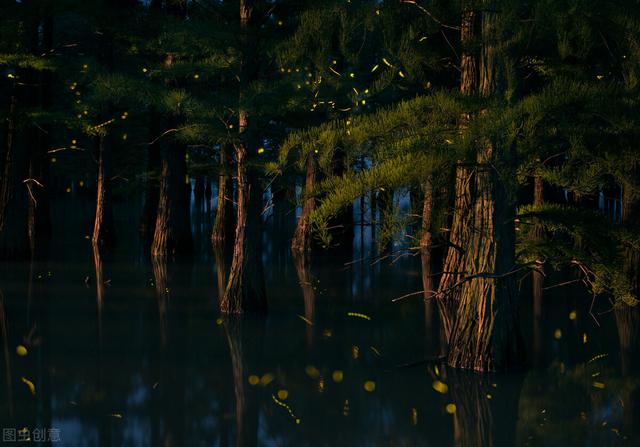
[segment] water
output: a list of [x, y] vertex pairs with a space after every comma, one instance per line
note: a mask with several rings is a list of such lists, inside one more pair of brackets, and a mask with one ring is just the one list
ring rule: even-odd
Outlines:
[[[147, 261], [136, 233], [138, 202], [117, 205], [119, 248], [109, 257], [94, 257], [87, 234], [91, 227], [91, 205], [80, 198], [66, 198], [55, 203], [55, 235], [47, 262], [2, 265], [0, 279], [6, 336], [2, 335], [2, 379], [0, 389], [0, 427], [12, 429], [28, 428], [33, 440], [37, 428], [59, 429], [60, 446], [248, 445], [275, 446], [497, 446], [638, 445], [637, 410], [640, 400], [640, 376], [622, 370], [614, 315], [600, 299], [589, 315], [592, 302], [576, 288], [550, 289], [544, 297], [542, 320], [534, 321], [528, 279], [523, 280], [522, 323], [532, 368], [520, 374], [482, 375], [453, 371], [439, 363], [440, 343], [436, 309], [416, 296], [392, 303], [393, 298], [423, 289], [421, 262], [417, 256], [373, 264], [357, 252], [348, 260], [326, 254], [315, 257], [310, 267], [294, 263], [286, 242], [294, 215], [267, 229], [265, 261], [270, 308], [267, 319], [222, 318], [217, 310], [220, 270], [224, 262], [209, 251], [206, 241], [211, 220], [197, 210], [192, 217], [198, 250], [193, 263], [152, 263]], [[27, 347], [27, 356], [16, 355], [18, 344]], [[363, 251], [362, 239], [356, 233], [356, 245]]]

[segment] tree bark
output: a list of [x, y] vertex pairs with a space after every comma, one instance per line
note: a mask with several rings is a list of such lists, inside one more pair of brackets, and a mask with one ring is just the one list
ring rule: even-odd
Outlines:
[[[475, 187], [471, 212], [472, 231], [466, 244], [463, 258], [464, 276], [454, 287], [460, 289], [459, 301], [456, 306], [456, 316], [450, 331], [448, 363], [454, 367], [479, 371], [501, 371], [521, 366], [522, 344], [517, 321], [517, 292], [514, 279], [515, 261], [515, 207], [504, 181], [496, 171], [495, 164], [496, 157], [494, 143], [490, 138], [482, 138], [478, 145], [474, 183]], [[492, 0], [487, 0], [482, 15], [482, 47], [480, 69], [480, 92], [484, 97], [502, 93], [504, 64], [498, 52], [498, 13]]]
[[106, 141], [108, 137], [101, 134], [98, 138], [99, 151], [98, 160], [97, 192], [95, 217], [92, 241], [95, 246], [103, 247], [113, 244], [115, 235], [112, 204], [111, 178], [111, 171], [112, 157], [110, 144]]
[[316, 209], [316, 200], [313, 195], [316, 187], [318, 174], [318, 169], [314, 154], [310, 153], [307, 158], [306, 165], [306, 173], [305, 186], [303, 191], [304, 203], [300, 217], [297, 223], [292, 242], [292, 249], [294, 252], [301, 253], [310, 251], [312, 244], [312, 229], [309, 220], [311, 213]]
[[186, 148], [180, 143], [170, 140], [162, 150], [162, 164], [160, 194], [153, 242], [151, 246], [151, 256], [165, 256], [174, 257], [190, 253], [193, 249], [188, 196], [188, 186], [186, 182], [187, 171], [186, 164]]
[[221, 312], [238, 314], [246, 312], [266, 313], [267, 305], [262, 262], [262, 233], [261, 229], [262, 193], [257, 174], [251, 167], [251, 159], [257, 157], [258, 139], [256, 132], [255, 119], [244, 104], [246, 91], [257, 76], [257, 38], [253, 14], [254, 0], [240, 0], [240, 23], [243, 34], [243, 52], [240, 72], [239, 125], [240, 140], [235, 147], [237, 170], [237, 216], [233, 257], [226, 290], [221, 303]]
[[233, 240], [233, 225], [234, 221], [233, 216], [234, 211], [233, 202], [233, 186], [232, 181], [227, 171], [228, 167], [227, 156], [225, 146], [220, 144], [220, 173], [218, 177], [218, 186], [217, 205], [215, 221], [212, 233], [212, 241], [214, 245], [221, 246]]

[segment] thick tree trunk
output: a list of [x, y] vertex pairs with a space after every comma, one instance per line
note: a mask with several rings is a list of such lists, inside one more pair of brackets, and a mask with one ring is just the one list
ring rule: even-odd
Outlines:
[[[474, 182], [475, 186], [472, 209], [472, 230], [464, 248], [463, 265], [464, 277], [452, 287], [460, 289], [459, 301], [456, 306], [456, 315], [451, 330], [449, 342], [449, 364], [455, 367], [480, 371], [499, 371], [521, 366], [522, 344], [517, 321], [517, 292], [514, 278], [515, 262], [515, 206], [503, 180], [496, 171], [494, 143], [487, 137], [479, 141]], [[498, 53], [498, 13], [492, 0], [487, 0], [482, 16], [482, 54], [480, 68], [480, 91], [484, 97], [502, 92], [504, 65]]]
[[181, 144], [171, 140], [162, 150], [162, 164], [160, 194], [153, 242], [151, 246], [151, 256], [165, 256], [174, 257], [192, 252], [193, 248], [188, 197], [188, 186], [186, 182], [187, 169], [186, 164], [186, 148]]
[[[460, 288], [457, 286], [463, 278], [465, 270], [464, 259], [464, 251], [471, 236], [471, 206], [472, 202], [473, 168], [459, 160], [454, 173], [454, 183], [453, 212], [448, 241], [449, 245], [443, 265], [443, 272], [438, 289], [438, 300], [441, 319], [447, 343], [450, 337], [460, 296]], [[477, 14], [468, 0], [464, 0], [462, 7], [461, 28], [461, 41], [462, 51], [460, 65], [461, 76], [460, 83], [460, 91], [463, 95], [470, 96], [477, 94], [478, 80], [478, 68], [476, 51], [472, 46], [477, 38], [476, 31]], [[462, 130], [466, 129], [471, 118], [470, 114], [464, 114], [461, 118], [460, 126]]]
[[245, 93], [257, 76], [257, 31], [253, 16], [254, 0], [240, 0], [240, 23], [244, 36], [242, 62], [240, 73], [240, 97], [239, 124], [240, 140], [235, 147], [237, 170], [237, 215], [233, 258], [227, 285], [221, 304], [221, 312], [237, 314], [247, 312], [264, 313], [267, 309], [267, 305], [262, 262], [262, 193], [257, 174], [251, 166], [251, 159], [257, 157], [258, 139], [256, 132], [254, 118], [244, 106]]
[[216, 245], [221, 246], [233, 240], [233, 226], [234, 220], [233, 216], [234, 212], [233, 201], [233, 185], [229, 173], [227, 172], [228, 166], [227, 156], [225, 146], [221, 144], [220, 149], [220, 173], [218, 177], [218, 186], [217, 205], [215, 221], [212, 232], [212, 242]]
[[318, 169], [314, 154], [310, 153], [307, 158], [306, 167], [306, 173], [305, 186], [303, 192], [304, 203], [301, 214], [296, 227], [292, 242], [292, 251], [300, 253], [310, 251], [312, 243], [312, 229], [309, 220], [311, 213], [315, 210], [316, 204], [316, 200], [313, 195], [316, 187], [318, 173]]
[[112, 205], [111, 178], [111, 148], [106, 135], [100, 135], [98, 141], [99, 146], [98, 167], [96, 208], [92, 241], [95, 246], [107, 246], [113, 243], [115, 234]]

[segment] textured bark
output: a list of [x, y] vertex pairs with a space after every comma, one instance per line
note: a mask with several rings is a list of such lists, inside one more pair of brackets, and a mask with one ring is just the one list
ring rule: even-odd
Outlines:
[[307, 158], [306, 167], [306, 171], [305, 186], [303, 191], [304, 203], [300, 217], [297, 223], [292, 242], [292, 250], [295, 252], [306, 252], [310, 251], [312, 243], [312, 229], [309, 221], [309, 217], [316, 207], [316, 200], [313, 195], [316, 187], [318, 174], [318, 169], [314, 154], [310, 153]]
[[267, 309], [267, 305], [262, 262], [262, 193], [257, 174], [251, 167], [251, 159], [257, 157], [258, 141], [255, 119], [244, 104], [246, 91], [257, 76], [257, 25], [253, 16], [254, 0], [240, 0], [240, 23], [243, 33], [242, 59], [240, 73], [240, 95], [239, 126], [240, 140], [235, 147], [237, 170], [237, 215], [233, 257], [227, 285], [221, 304], [221, 312], [237, 314], [247, 312], [264, 313]]
[[99, 146], [98, 165], [97, 188], [96, 208], [92, 241], [95, 246], [107, 246], [113, 243], [115, 234], [112, 205], [111, 176], [112, 157], [110, 145], [105, 135], [100, 135], [98, 141]]
[[186, 151], [184, 146], [172, 141], [162, 150], [162, 163], [160, 195], [153, 242], [151, 246], [151, 256], [168, 256], [173, 257], [190, 253], [193, 249], [188, 198], [188, 186], [186, 182]]
[[233, 186], [231, 178], [227, 171], [228, 167], [227, 154], [224, 145], [220, 145], [220, 173], [218, 179], [218, 186], [217, 205], [215, 221], [212, 233], [212, 242], [216, 245], [224, 245], [225, 243], [233, 241], [234, 208], [233, 205]]
[[423, 195], [424, 193], [421, 226], [421, 231], [420, 246], [421, 250], [425, 250], [430, 249], [432, 237], [431, 230], [431, 226], [433, 210], [433, 182], [430, 176], [423, 185]]
[[[455, 367], [480, 371], [501, 371], [521, 366], [522, 344], [517, 322], [517, 292], [514, 280], [515, 260], [515, 205], [496, 169], [494, 142], [486, 137], [477, 142], [477, 167], [473, 178], [474, 190], [470, 215], [471, 231], [467, 240], [461, 240], [464, 251], [460, 264], [451, 266], [462, 278], [450, 287], [459, 290], [459, 296], [455, 295], [455, 317], [449, 333], [449, 364]], [[498, 13], [493, 0], [487, 0], [482, 15], [482, 47], [480, 69], [480, 93], [484, 96], [499, 94], [503, 88], [504, 65], [498, 52]]]
[[443, 326], [446, 339], [449, 340], [455, 318], [461, 290], [458, 286], [465, 275], [465, 250], [471, 235], [472, 227], [472, 215], [471, 211], [473, 180], [473, 170], [470, 166], [458, 165], [455, 170], [455, 180], [453, 213], [449, 235], [449, 247], [446, 253], [443, 267], [443, 271], [438, 288], [438, 302]]

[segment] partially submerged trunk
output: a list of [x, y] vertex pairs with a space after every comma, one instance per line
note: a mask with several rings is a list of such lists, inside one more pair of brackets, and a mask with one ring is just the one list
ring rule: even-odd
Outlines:
[[212, 241], [215, 245], [222, 246], [229, 242], [233, 241], [234, 231], [233, 225], [234, 221], [233, 192], [233, 185], [231, 177], [227, 171], [228, 167], [227, 155], [225, 145], [220, 145], [220, 173], [218, 177], [218, 186], [217, 205], [215, 221], [212, 232]]
[[225, 292], [220, 304], [222, 313], [230, 313], [239, 314], [247, 312], [262, 313], [266, 312], [267, 306], [262, 259], [262, 238], [261, 223], [262, 197], [259, 182], [255, 174], [249, 172], [245, 161], [247, 150], [241, 143], [236, 150], [237, 156], [237, 207], [236, 228], [232, 263]]
[[98, 167], [96, 208], [92, 241], [95, 246], [107, 246], [113, 243], [115, 235], [112, 205], [111, 176], [112, 159], [111, 148], [105, 134], [98, 137]]
[[312, 243], [312, 228], [309, 220], [311, 213], [316, 209], [316, 200], [313, 195], [316, 187], [318, 174], [318, 167], [313, 153], [310, 153], [307, 158], [306, 165], [306, 173], [304, 189], [302, 193], [304, 200], [301, 214], [296, 227], [292, 242], [292, 249], [294, 252], [301, 253], [310, 251]]
[[[464, 182], [473, 182], [470, 209], [454, 210], [467, 219], [460, 233], [468, 232], [460, 242], [460, 246], [464, 251], [455, 265], [445, 265], [445, 269], [460, 275], [458, 280], [441, 291], [453, 293], [454, 301], [449, 309], [455, 307], [455, 315], [449, 332], [449, 364], [455, 367], [480, 371], [496, 371], [510, 369], [521, 366], [522, 344], [517, 321], [517, 292], [514, 274], [516, 269], [515, 254], [515, 208], [513, 198], [509, 195], [505, 182], [495, 166], [496, 150], [494, 141], [487, 137], [478, 140], [476, 166], [473, 177], [463, 178]], [[504, 63], [498, 52], [498, 15], [492, 1], [486, 0], [486, 8], [482, 14], [482, 45], [479, 89], [481, 94], [486, 97], [501, 93], [503, 88]], [[456, 194], [464, 194], [465, 187], [456, 181]]]
[[188, 198], [188, 186], [186, 182], [187, 169], [186, 164], [186, 150], [183, 144], [172, 141], [163, 148], [162, 155], [162, 164], [160, 194], [153, 242], [151, 246], [151, 256], [168, 256], [173, 257], [190, 253], [193, 249]]
[[237, 170], [237, 214], [233, 257], [227, 285], [221, 304], [221, 312], [238, 314], [247, 312], [264, 313], [267, 309], [267, 304], [262, 261], [262, 191], [257, 174], [251, 164], [252, 159], [257, 157], [259, 139], [256, 133], [255, 119], [244, 105], [246, 91], [257, 77], [257, 25], [253, 16], [254, 0], [240, 0], [240, 23], [244, 36], [242, 62], [240, 73], [240, 95], [239, 126], [240, 140], [235, 147]]

